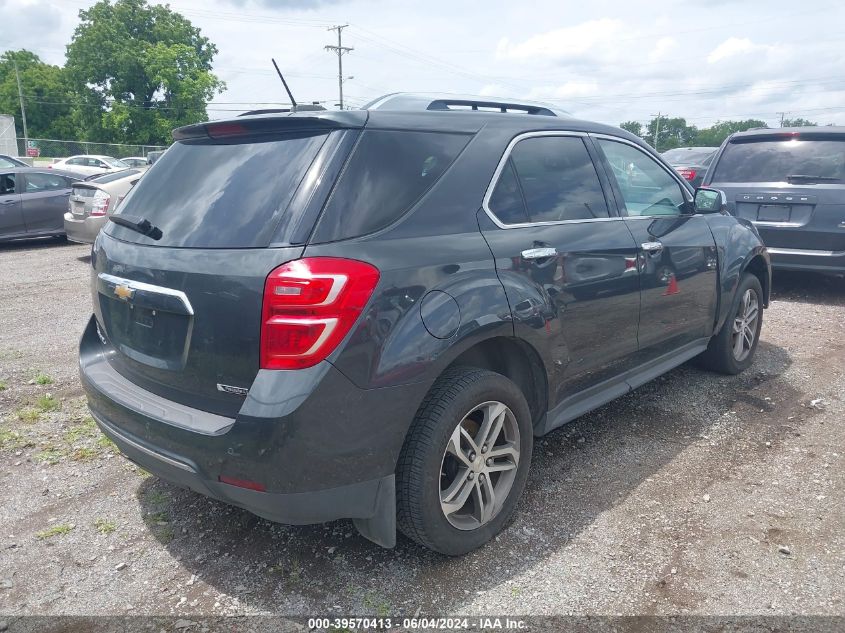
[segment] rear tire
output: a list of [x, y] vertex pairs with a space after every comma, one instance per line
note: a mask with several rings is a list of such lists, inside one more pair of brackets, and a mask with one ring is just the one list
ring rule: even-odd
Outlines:
[[733, 375], [740, 373], [751, 365], [759, 340], [763, 315], [763, 296], [762, 287], [758, 278], [750, 273], [745, 273], [741, 279], [733, 298], [728, 316], [719, 333], [711, 338], [707, 349], [699, 358], [700, 364], [705, 368], [722, 373]]
[[497, 373], [472, 367], [456, 367], [448, 370], [435, 382], [419, 409], [402, 449], [396, 473], [397, 515], [398, 528], [407, 536], [418, 543], [440, 553], [453, 556], [464, 554], [484, 544], [498, 534], [511, 520], [527, 478], [533, 444], [533, 433], [530, 410], [522, 392], [512, 381]]

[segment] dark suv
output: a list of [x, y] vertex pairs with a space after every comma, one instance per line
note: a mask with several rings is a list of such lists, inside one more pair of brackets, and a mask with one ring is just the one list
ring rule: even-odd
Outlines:
[[799, 128], [761, 129], [734, 134], [723, 144], [705, 178], [705, 184], [725, 190], [731, 213], [755, 224], [768, 248], [774, 269], [807, 270], [839, 274], [845, 273], [845, 127], [801, 127]]
[[640, 139], [617, 128], [576, 120], [536, 105], [391, 95], [360, 111], [272, 113], [184, 127], [174, 132], [175, 142], [126, 198], [93, 246], [91, 275], [94, 312], [80, 344], [81, 374], [94, 418], [127, 457], [163, 478], [275, 521], [302, 524], [350, 517], [363, 535], [383, 546], [394, 546], [397, 526], [412, 539], [444, 554], [462, 554], [497, 535], [511, 517], [527, 477], [534, 436], [542, 435], [696, 356], [719, 372], [738, 373], [752, 363], [771, 282], [768, 255], [752, 225], [724, 213], [720, 191], [692, 189]]

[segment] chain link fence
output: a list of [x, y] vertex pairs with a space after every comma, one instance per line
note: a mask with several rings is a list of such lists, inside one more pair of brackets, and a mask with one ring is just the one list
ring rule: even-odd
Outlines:
[[[166, 146], [154, 145], [139, 145], [89, 142], [83, 141], [67, 141], [51, 139], [26, 139], [17, 137], [18, 156], [32, 158], [36, 161], [48, 160], [54, 158], [64, 158], [75, 155], [86, 154], [104, 155], [119, 158], [134, 156], [141, 157], [146, 157], [149, 152], [166, 149]], [[37, 153], [37, 157], [32, 155]]]

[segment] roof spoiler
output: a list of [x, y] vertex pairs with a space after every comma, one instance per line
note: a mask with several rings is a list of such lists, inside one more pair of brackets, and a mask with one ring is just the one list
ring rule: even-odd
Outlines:
[[231, 120], [223, 120], [190, 125], [173, 130], [172, 134], [175, 141], [202, 138], [211, 138], [216, 139], [232, 137], [303, 131], [328, 131], [336, 129], [357, 129], [365, 126], [369, 113], [363, 111], [321, 112], [313, 111], [313, 114], [304, 114], [288, 111], [266, 111], [246, 113]]

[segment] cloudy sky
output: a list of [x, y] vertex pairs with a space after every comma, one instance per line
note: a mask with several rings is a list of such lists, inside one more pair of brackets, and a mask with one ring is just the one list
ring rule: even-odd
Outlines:
[[[269, 62], [275, 56], [298, 100], [337, 104], [337, 58], [322, 47], [337, 41], [327, 26], [348, 23], [343, 43], [356, 49], [344, 57], [345, 90], [348, 104], [356, 107], [382, 94], [397, 91], [429, 91], [493, 95], [550, 101], [580, 117], [614, 124], [631, 119], [645, 122], [656, 112], [683, 117], [702, 128], [719, 119], [760, 118], [775, 126], [782, 112], [824, 123], [845, 124], [845, 4], [838, 2], [735, 1], [715, 0], [616, 1], [594, 0], [588, 2], [488, 0], [484, 2], [355, 0], [174, 0], [169, 4], [196, 24], [219, 48], [214, 70], [229, 86], [208, 109], [213, 119], [287, 100]], [[0, 50], [26, 47], [52, 63], [61, 64], [80, 9], [92, 5], [92, 0], [0, 0]]]

